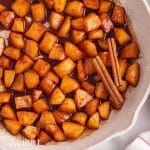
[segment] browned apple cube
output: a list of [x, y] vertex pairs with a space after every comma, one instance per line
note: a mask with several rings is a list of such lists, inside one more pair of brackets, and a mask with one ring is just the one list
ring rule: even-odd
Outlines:
[[109, 118], [111, 106], [109, 101], [105, 101], [107, 102], [102, 102], [104, 103], [100, 104], [98, 108], [100, 116], [102, 119], [107, 120]]
[[27, 95], [23, 96], [15, 97], [15, 103], [16, 109], [18, 109], [31, 108], [32, 106], [32, 97], [30, 95]]
[[54, 4], [55, 11], [58, 13], [62, 13], [64, 11], [67, 1], [68, 0], [53, 0]]
[[55, 89], [52, 93], [49, 100], [49, 104], [52, 105], [58, 105], [62, 104], [65, 99], [65, 97], [61, 90], [59, 88], [55, 88]]
[[54, 71], [56, 72], [58, 76], [62, 78], [64, 76], [68, 75], [73, 72], [76, 66], [76, 65], [70, 58], [66, 58], [66, 59], [57, 65], [53, 67]]
[[0, 57], [3, 53], [5, 45], [5, 41], [3, 37], [2, 39], [0, 36]]
[[41, 128], [45, 128], [47, 126], [45, 125], [52, 124], [56, 124], [55, 119], [52, 113], [47, 111], [46, 111], [42, 113], [40, 119], [37, 124], [37, 127]]
[[[84, 126], [81, 125], [76, 123], [70, 122], [64, 122], [62, 126], [64, 133], [66, 138], [71, 139], [75, 139], [79, 137], [83, 132], [84, 130]], [[77, 132], [74, 132], [75, 131]]]
[[31, 67], [32, 67], [32, 66], [34, 63], [28, 56], [24, 55], [23, 56], [19, 58], [15, 65], [15, 70], [16, 74], [22, 73], [27, 70]]
[[101, 21], [101, 26], [104, 32], [106, 33], [110, 32], [113, 28], [113, 24], [108, 14], [104, 13], [105, 14], [100, 14], [99, 17]]
[[50, 51], [57, 40], [57, 37], [53, 34], [49, 32], [46, 32], [39, 46], [40, 50], [44, 53], [49, 54], [49, 50]]
[[98, 98], [105, 100], [107, 100], [108, 96], [108, 93], [103, 83], [102, 82], [98, 82], [96, 85], [95, 92], [95, 96]]
[[121, 24], [125, 24], [125, 20], [126, 22], [125, 18], [126, 20], [125, 11], [123, 7], [119, 5], [115, 5], [114, 10], [113, 8], [113, 12], [111, 18], [114, 23]]
[[129, 44], [122, 49], [120, 55], [121, 58], [128, 59], [133, 59], [138, 58], [138, 56], [140, 52], [137, 44], [135, 43], [131, 43]]
[[32, 98], [34, 102], [36, 101], [40, 98], [42, 94], [42, 90], [34, 89], [33, 88], [32, 94]]
[[60, 89], [61, 89], [63, 93], [67, 94], [72, 92], [79, 88], [80, 86], [78, 82], [74, 79], [68, 76], [64, 76], [62, 79], [62, 81], [60, 85]]
[[3, 11], [2, 13], [1, 11], [0, 18], [0, 23], [7, 29], [9, 29], [11, 26], [15, 17], [15, 15], [13, 11]]
[[101, 59], [106, 67], [111, 67], [112, 65], [111, 58], [110, 57], [110, 53], [108, 52], [99, 52], [99, 55]]
[[120, 45], [124, 45], [130, 42], [131, 41], [131, 37], [130, 36], [127, 32], [127, 31], [122, 28], [114, 28], [114, 32], [116, 39]]
[[59, 61], [64, 60], [66, 56], [65, 55], [64, 49], [61, 44], [54, 44], [51, 50], [50, 49], [49, 57], [50, 59]]
[[94, 99], [89, 102], [87, 104], [85, 108], [87, 114], [90, 115], [94, 115], [92, 114], [96, 113], [97, 109], [98, 109], [99, 101], [98, 99]]
[[6, 68], [10, 68], [9, 67], [11, 63], [10, 59], [4, 56], [1, 56], [0, 59], [0, 67]]
[[0, 4], [0, 12], [4, 11], [6, 8], [3, 4]]
[[79, 60], [77, 63], [77, 72], [78, 80], [82, 81], [83, 80], [87, 77], [86, 76], [84, 68], [83, 60]]
[[84, 6], [87, 8], [97, 10], [99, 7], [99, 3], [100, 5], [99, 0], [83, 0]]
[[85, 38], [85, 32], [76, 30], [72, 30], [72, 36], [75, 43], [77, 44], [84, 40]]
[[50, 8], [48, 9], [53, 9], [54, 7], [54, 1], [52, 0], [44, 0], [46, 7]]
[[53, 83], [57, 85], [59, 82], [59, 78], [53, 71], [49, 71], [47, 74], [49, 75], [49, 77], [53, 82]]
[[39, 132], [39, 128], [38, 128], [34, 126], [27, 126], [22, 130], [22, 134], [27, 138], [32, 140], [36, 138], [38, 136]]
[[112, 2], [110, 1], [104, 0], [100, 2], [99, 13], [108, 13], [110, 11], [112, 4]]
[[84, 66], [85, 74], [88, 75], [95, 74], [96, 72], [95, 68], [92, 62], [92, 58], [88, 58], [84, 59]]
[[23, 74], [19, 74], [16, 76], [11, 88], [12, 89], [19, 92], [24, 92], [25, 88], [24, 82], [24, 78]]
[[82, 17], [84, 12], [84, 7], [82, 2], [76, 1], [71, 1], [67, 3], [67, 5], [65, 9], [65, 13], [69, 15], [69, 16], [76, 17]]
[[67, 38], [69, 35], [71, 28], [71, 17], [67, 16], [64, 20], [63, 23], [60, 28], [58, 34], [59, 37], [63, 38]]
[[103, 31], [100, 29], [98, 30], [90, 31], [88, 34], [88, 38], [89, 40], [93, 40], [100, 39], [104, 37]]
[[33, 103], [33, 108], [36, 113], [40, 114], [45, 111], [49, 110], [49, 107], [46, 103], [44, 99], [41, 99], [37, 100], [37, 101]]
[[41, 87], [44, 91], [45, 92], [48, 94], [50, 94], [53, 90], [55, 86], [55, 85], [52, 80], [51, 78], [51, 74], [50, 76], [49, 71], [42, 80], [40, 86], [41, 84]]
[[19, 49], [9, 46], [10, 47], [6, 47], [4, 50], [3, 54], [6, 55], [6, 56], [16, 60], [18, 60], [21, 54], [21, 53], [20, 49]]
[[24, 126], [28, 126], [33, 124], [37, 118], [38, 116], [39, 115], [33, 112], [25, 111], [18, 111], [17, 113], [17, 117], [20, 123]]
[[84, 31], [85, 28], [84, 23], [84, 18], [80, 17], [82, 18], [78, 18], [72, 19], [71, 24], [72, 28], [80, 31], [80, 30], [83, 31]]
[[1, 116], [7, 119], [14, 120], [16, 120], [16, 116], [14, 111], [12, 107], [8, 104], [4, 104], [6, 105], [2, 106], [0, 113]]
[[3, 83], [2, 79], [0, 79], [0, 92], [2, 92], [6, 91], [6, 89]]
[[124, 77], [125, 74], [128, 66], [127, 60], [123, 59], [119, 59], [119, 70], [121, 77]]
[[90, 117], [87, 123], [87, 127], [91, 129], [98, 129], [100, 125], [100, 117], [98, 112], [97, 112], [92, 115]]
[[61, 124], [66, 121], [70, 118], [70, 114], [69, 114], [65, 112], [63, 112], [59, 110], [55, 110], [54, 112], [53, 110], [53, 114], [57, 123], [60, 124]]
[[84, 107], [84, 105], [85, 107], [87, 103], [93, 99], [93, 97], [87, 92], [81, 89], [79, 89], [75, 91], [74, 98], [77, 108], [80, 109]]
[[87, 114], [83, 112], [78, 112], [74, 114], [72, 118], [73, 121], [78, 123], [84, 126], [85, 126], [87, 118]]
[[45, 20], [45, 14], [46, 16], [45, 12], [46, 12], [44, 4], [41, 2], [37, 3], [31, 5], [31, 9], [32, 17], [34, 21], [41, 22]]
[[81, 81], [81, 88], [88, 92], [88, 93], [93, 94], [94, 94], [95, 88], [95, 86], [87, 81], [83, 81], [82, 83]]
[[11, 93], [9, 92], [0, 92], [0, 104], [7, 103], [9, 103], [11, 98]]
[[66, 140], [66, 138], [63, 132], [59, 126], [55, 124], [48, 124], [46, 127], [46, 132], [52, 135], [55, 140], [58, 141], [62, 141]]
[[95, 43], [91, 42], [93, 41], [86, 40], [82, 42], [81, 42], [79, 46], [81, 50], [87, 54], [87, 55], [91, 57], [95, 57], [97, 54], [97, 49]]
[[20, 17], [24, 17], [30, 10], [30, 1], [28, 0], [17, 0], [13, 1], [13, 2], [11, 7], [14, 12]]
[[121, 85], [117, 87], [118, 89], [121, 93], [125, 93], [127, 90], [128, 86], [128, 82], [124, 80], [122, 80], [121, 83]]
[[33, 40], [38, 41], [40, 40], [46, 30], [46, 27], [41, 24], [42, 23], [34, 22], [26, 32], [25, 34], [26, 36], [27, 37]]
[[5, 70], [4, 73], [4, 81], [5, 87], [9, 88], [9, 86], [10, 88], [14, 80], [15, 76], [15, 71], [13, 70]]
[[137, 84], [139, 80], [140, 76], [140, 67], [139, 63], [136, 62], [132, 64], [128, 67], [125, 77], [125, 80], [131, 85], [135, 87]]
[[65, 52], [66, 56], [70, 58], [74, 61], [76, 61], [82, 59], [84, 56], [83, 52], [81, 51], [80, 50], [77, 46], [70, 42], [65, 42]]
[[58, 30], [62, 23], [64, 19], [64, 18], [65, 17], [60, 14], [55, 12], [51, 12], [49, 22], [52, 29], [57, 30]]
[[42, 59], [38, 59], [34, 65], [33, 68], [41, 77], [44, 77], [51, 67], [51, 65], [49, 63]]
[[2, 79], [4, 70], [1, 66], [0, 69], [0, 79]]
[[38, 49], [38, 43], [35, 42], [35, 41], [27, 39], [25, 42], [25, 46], [24, 51], [26, 55], [32, 59], [36, 59], [34, 58], [38, 56], [39, 47]]
[[19, 32], [23, 33], [25, 30], [25, 23], [23, 19], [21, 18], [16, 18], [15, 17], [14, 22], [12, 26], [11, 30], [15, 32]]
[[40, 132], [36, 139], [37, 140], [37, 144], [43, 145], [51, 141], [51, 137], [44, 131], [40, 131]]
[[100, 48], [104, 50], [108, 51], [109, 47], [108, 42], [106, 39], [100, 39], [97, 41]]
[[96, 30], [100, 27], [101, 24], [101, 20], [99, 19], [99, 15], [98, 17], [95, 13], [89, 13], [88, 15], [84, 17], [84, 19], [85, 31], [87, 32], [91, 31]]
[[4, 119], [3, 122], [4, 126], [8, 132], [9, 132], [13, 135], [17, 135], [20, 131], [22, 127], [22, 124], [21, 126], [20, 122], [13, 120]]
[[76, 106], [74, 100], [70, 98], [66, 98], [63, 103], [59, 106], [59, 110], [60, 110], [64, 112], [70, 113], [74, 113], [76, 110]]

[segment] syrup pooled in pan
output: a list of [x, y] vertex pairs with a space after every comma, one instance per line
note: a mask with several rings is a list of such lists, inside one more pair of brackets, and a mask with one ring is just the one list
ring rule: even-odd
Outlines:
[[[84, 128], [95, 129], [99, 129], [100, 119], [105, 120], [109, 118], [110, 113], [113, 108], [109, 100], [109, 96], [101, 80], [93, 67], [92, 58], [86, 51], [86, 46], [85, 49], [84, 56], [79, 60], [72, 60], [76, 65], [80, 63], [83, 65], [83, 69], [78, 75], [77, 67], [67, 75], [74, 81], [69, 79], [67, 83], [63, 83], [66, 88], [62, 88], [62, 78], [58, 72], [53, 68], [64, 60], [53, 60], [49, 58], [48, 54], [44, 54], [41, 49], [38, 52], [38, 56], [32, 61], [36, 62], [38, 58], [42, 58], [43, 60], [51, 65], [50, 71], [52, 71], [59, 76], [59, 80], [54, 89], [49, 93], [46, 92], [40, 84], [31, 90], [25, 87], [24, 92], [19, 92], [9, 87], [6, 88], [6, 92], [11, 93], [11, 100], [8, 102], [3, 102], [1, 96], [4, 91], [1, 91], [0, 95], [1, 111], [2, 121], [5, 127], [11, 134], [15, 135], [19, 133], [23, 133], [23, 135], [29, 139], [39, 140], [41, 144], [45, 144], [51, 140], [50, 136], [57, 141], [63, 141], [67, 139], [76, 139], [84, 132]], [[85, 35], [81, 42], [77, 44], [71, 34], [74, 29], [71, 25], [69, 36], [62, 37], [58, 37], [60, 26], [58, 30], [48, 27], [47, 31], [57, 36], [59, 40], [55, 41], [64, 47], [66, 41], [71, 43], [80, 49], [80, 43], [85, 40], [91, 41], [95, 45], [97, 53], [98, 53], [106, 66], [109, 73], [113, 80], [113, 75], [112, 68], [110, 64], [109, 50], [104, 48], [108, 45], [106, 44], [103, 45], [104, 41], [100, 41], [110, 38], [115, 38], [118, 42], [117, 38], [126, 38], [124, 33], [120, 32], [119, 37], [116, 37], [114, 33], [114, 29], [121, 29], [132, 38], [128, 29], [126, 15], [122, 15], [122, 10], [116, 11], [117, 20], [122, 20], [123, 18], [118, 18], [123, 16], [124, 18], [124, 23], [119, 23], [111, 21], [113, 28], [108, 32], [103, 31], [102, 27], [97, 28], [102, 30], [104, 35], [103, 38], [89, 40], [89, 33], [84, 31]], [[128, 85], [136, 86], [139, 78], [139, 68], [138, 63], [132, 63], [139, 56], [133, 51], [138, 51], [138, 50], [131, 40], [124, 44], [120, 44], [117, 42], [118, 57], [123, 81], [124, 84], [120, 87], [118, 89], [122, 95], [125, 95]], [[104, 13], [99, 12], [99, 8], [95, 9], [90, 9], [89, 7], [95, 7], [90, 0], [83, 0], [83, 2], [76, 1], [75, 3], [84, 3], [84, 17], [92, 13], [96, 14], [98, 16], [102, 14], [107, 14], [111, 18], [113, 14], [116, 4], [112, 2], [111, 3], [109, 11]], [[29, 95], [33, 97], [33, 90], [38, 90], [43, 92], [36, 100], [32, 100], [31, 107], [16, 109], [15, 97], [20, 97], [21, 105], [26, 105], [30, 101], [22, 97]], [[25, 32], [22, 33], [25, 41], [29, 39], [25, 34], [26, 32], [34, 22], [31, 11], [23, 18], [25, 21]], [[46, 18], [40, 22], [43, 24], [48, 23], [52, 11], [56, 12], [61, 10], [56, 9], [57, 4], [51, 9], [45, 4]], [[60, 100], [63, 92], [64, 100], [58, 104], [49, 104], [50, 98], [58, 87], [57, 92], [54, 97], [54, 102], [56, 97]], [[12, 4], [15, 0], [0, 0], [0, 3], [6, 7], [6, 11], [11, 9]], [[7, 70], [15, 70], [15, 65], [18, 60], [14, 60], [10, 58], [12, 64], [6, 68], [1, 65], [1, 55], [0, 60], [0, 68]], [[0, 32], [6, 30], [3, 25], [3, 23], [0, 18]], [[129, 52], [122, 52], [124, 48], [128, 46], [129, 43], [135, 46], [129, 46]], [[109, 31], [110, 25], [106, 18], [104, 25]], [[65, 18], [68, 16], [66, 9], [60, 13]], [[31, 5], [39, 3], [39, 0], [30, 0]], [[84, 72], [84, 76], [83, 80], [79, 79], [79, 74]], [[73, 15], [74, 11], [71, 11], [71, 20], [78, 18]], [[75, 86], [76, 88], [70, 92], [64, 92], [67, 90]], [[24, 50], [21, 48], [21, 56], [25, 55]], [[37, 43], [40, 44], [43, 39], [44, 34]], [[45, 82], [50, 83], [54, 81], [49, 79], [48, 78]], [[49, 2], [53, 3], [53, 0], [44, 0], [45, 3]], [[41, 82], [46, 75], [38, 78]], [[16, 125], [17, 130], [15, 132], [12, 125]], [[104, 10], [108, 7], [106, 3], [103, 5]], [[10, 111], [11, 115], [7, 115], [7, 111]], [[8, 38], [7, 39], [10, 47], [11, 45]], [[1, 80], [3, 84], [4, 74]], [[102, 3], [109, 2], [108, 0], [100, 3]], [[60, 73], [64, 72], [63, 71], [62, 67]], [[133, 72], [136, 76], [132, 77]], [[71, 2], [67, 1], [66, 4], [66, 5]], [[29, 134], [34, 131], [33, 135]], [[99, 44], [98, 40], [99, 40], [102, 45]], [[74, 130], [78, 131], [74, 134]], [[22, 1], [29, 1], [27, 0], [19, 0]], [[31, 66], [29, 69], [33, 69]], [[24, 73], [29, 70], [25, 70]], [[58, 94], [61, 97], [57, 97]], [[19, 16], [16, 15], [15, 18]]]

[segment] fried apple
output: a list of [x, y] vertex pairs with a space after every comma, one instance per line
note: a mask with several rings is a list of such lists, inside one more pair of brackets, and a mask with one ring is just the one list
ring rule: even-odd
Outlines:
[[9, 103], [11, 98], [11, 93], [9, 92], [0, 92], [0, 104], [7, 103]]
[[4, 81], [5, 87], [9, 88], [9, 86], [10, 88], [14, 80], [15, 76], [15, 71], [13, 70], [5, 70], [4, 73]]
[[108, 13], [110, 11], [112, 4], [112, 2], [110, 1], [105, 0], [100, 2], [99, 13]]
[[0, 69], [0, 79], [2, 79], [4, 70], [1, 66]]
[[111, 67], [112, 65], [111, 58], [110, 57], [110, 53], [108, 52], [100, 52], [98, 53], [103, 62], [106, 67]]
[[64, 11], [67, 1], [68, 0], [53, 0], [54, 4], [55, 11], [58, 13], [62, 13]]
[[76, 18], [71, 20], [71, 24], [72, 28], [80, 31], [84, 31], [85, 26], [84, 25], [84, 18], [80, 17], [82, 18]]
[[0, 92], [2, 92], [6, 91], [6, 89], [3, 83], [2, 79], [0, 79]]
[[84, 40], [85, 38], [85, 32], [76, 30], [73, 30], [72, 32], [72, 36], [75, 43], [77, 44]]
[[124, 76], [128, 67], [128, 65], [127, 60], [123, 59], [119, 59], [118, 63], [119, 61], [119, 70], [121, 77], [125, 77]]
[[32, 95], [33, 102], [37, 101], [39, 98], [40, 100], [40, 98], [42, 94], [42, 90], [34, 89], [33, 88]]
[[82, 83], [81, 81], [81, 88], [88, 92], [88, 93], [93, 94], [94, 94], [95, 88], [95, 86], [87, 81], [83, 81]]
[[77, 72], [78, 80], [81, 81], [85, 79], [86, 77], [85, 70], [84, 69], [84, 65], [82, 60], [78, 60], [77, 65]]
[[2, 39], [0, 36], [0, 56], [1, 56], [4, 50], [5, 45], [5, 41], [3, 37]]
[[95, 68], [92, 62], [92, 58], [88, 58], [84, 59], [84, 66], [85, 74], [88, 75], [95, 74], [96, 72]]
[[25, 30], [25, 24], [24, 19], [20, 18], [16, 18], [15, 17], [14, 22], [11, 29], [13, 32], [19, 32], [23, 33]]
[[99, 47], [103, 49], [104, 50], [108, 51], [109, 47], [108, 42], [106, 39], [100, 39], [96, 42], [98, 42]]
[[9, 67], [11, 63], [10, 59], [4, 56], [1, 56], [0, 59], [0, 67], [6, 68], [10, 68]]
[[127, 90], [128, 86], [128, 82], [124, 80], [123, 81], [122, 79], [121, 84], [118, 88], [117, 86], [118, 90], [122, 93], [125, 93]]
[[100, 28], [99, 30], [90, 31], [88, 34], [88, 39], [91, 40], [102, 39], [104, 36], [103, 32]]
[[51, 79], [53, 83], [57, 85], [59, 82], [59, 77], [52, 71], [50, 71], [47, 73], [50, 79]]
[[99, 3], [100, 5], [99, 0], [83, 0], [84, 6], [87, 8], [97, 10], [99, 7]]
[[53, 9], [54, 7], [54, 1], [52, 0], [44, 0], [45, 4], [49, 9]]

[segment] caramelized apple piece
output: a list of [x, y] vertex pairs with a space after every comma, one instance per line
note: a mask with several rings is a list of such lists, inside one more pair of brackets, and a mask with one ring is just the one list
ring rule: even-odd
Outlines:
[[84, 22], [84, 18], [74, 18], [76, 19], [72, 19], [71, 24], [72, 28], [74, 29], [83, 31], [85, 29]]
[[125, 11], [123, 7], [119, 5], [115, 5], [114, 9], [113, 10], [112, 16], [111, 17], [112, 21], [118, 24], [125, 24]]
[[115, 27], [114, 32], [116, 39], [120, 45], [124, 45], [130, 42], [131, 41], [131, 37], [130, 36], [127, 32], [127, 31], [122, 28], [116, 28]]
[[84, 17], [84, 19], [85, 31], [87, 32], [91, 31], [96, 30], [100, 27], [101, 23], [101, 21], [98, 16], [94, 13], [89, 13], [88, 15]]
[[74, 98], [77, 108], [80, 109], [84, 107], [84, 105], [85, 107], [87, 103], [93, 99], [93, 98], [90, 94], [85, 91], [81, 89], [79, 89], [75, 91]]
[[61, 90], [59, 88], [55, 88], [55, 89], [52, 93], [49, 100], [49, 104], [54, 105], [58, 105], [62, 104], [63, 100], [64, 102], [65, 97]]
[[95, 74], [96, 72], [95, 68], [92, 62], [92, 58], [88, 58], [84, 59], [84, 66], [85, 74], [88, 75]]
[[68, 0], [53, 0], [54, 4], [55, 11], [58, 13], [62, 13], [64, 11], [67, 1]]
[[53, 9], [54, 7], [54, 1], [52, 0], [44, 0], [46, 7], [50, 8], [48, 9]]
[[79, 84], [76, 80], [68, 76], [64, 76], [62, 79], [62, 81], [60, 85], [60, 89], [61, 89], [63, 93], [67, 94], [72, 92], [79, 88], [80, 85]]
[[76, 30], [73, 30], [72, 32], [72, 36], [75, 43], [77, 44], [84, 40], [85, 38], [85, 32]]
[[111, 1], [107, 1], [105, 0], [100, 2], [99, 13], [108, 13], [110, 11], [112, 4], [112, 2]]
[[6, 8], [3, 4], [0, 4], [0, 12], [4, 11]]
[[52, 113], [47, 111], [44, 111], [41, 115], [40, 119], [37, 124], [37, 127], [41, 128], [45, 128], [47, 126], [45, 125], [52, 124], [56, 124], [55, 119]]
[[119, 70], [121, 77], [124, 77], [125, 74], [128, 66], [127, 60], [123, 59], [119, 59]]
[[3, 54], [6, 55], [6, 56], [16, 60], [18, 60], [21, 54], [21, 53], [20, 49], [19, 49], [9, 46], [10, 47], [6, 47], [4, 50]]
[[31, 96], [27, 95], [25, 96], [23, 96], [15, 97], [15, 103], [16, 109], [30, 108], [32, 107], [32, 100]]
[[2, 39], [0, 36], [0, 56], [1, 56], [4, 50], [5, 45], [5, 41], [3, 37]]
[[0, 18], [0, 23], [7, 29], [9, 29], [12, 24], [15, 17], [15, 15], [13, 11], [3, 11], [2, 13], [1, 11]]
[[76, 106], [74, 100], [70, 98], [66, 98], [63, 103], [59, 106], [59, 110], [64, 112], [71, 113], [75, 112], [76, 110]]
[[92, 115], [90, 117], [87, 123], [87, 127], [91, 129], [98, 129], [100, 125], [100, 120], [99, 113], [97, 112]]
[[52, 71], [50, 71], [46, 74], [48, 74], [50, 79], [51, 79], [53, 83], [57, 85], [59, 82], [59, 77]]
[[1, 116], [7, 119], [14, 120], [16, 120], [16, 116], [14, 111], [12, 107], [8, 104], [4, 104], [6, 105], [2, 106], [0, 113]]
[[39, 128], [38, 128], [34, 126], [27, 126], [22, 130], [22, 134], [27, 138], [32, 140], [36, 138], [37, 137], [39, 132]]
[[50, 51], [57, 40], [57, 37], [53, 34], [49, 32], [46, 32], [39, 46], [40, 49], [43, 53], [48, 54], [49, 54]]
[[51, 50], [50, 49], [49, 57], [50, 59], [59, 61], [64, 60], [66, 56], [65, 55], [64, 49], [61, 44], [54, 44]]
[[78, 80], [82, 81], [83, 80], [86, 78], [85, 70], [84, 69], [84, 65], [82, 60], [79, 60], [77, 63], [77, 72]]
[[100, 39], [96, 42], [98, 42], [99, 47], [103, 49], [104, 50], [108, 51], [109, 47], [108, 45], [108, 41], [104, 39]]
[[0, 92], [2, 92], [6, 91], [6, 89], [3, 83], [2, 79], [0, 79]]
[[82, 17], [84, 12], [84, 7], [82, 2], [76, 1], [71, 1], [67, 3], [67, 5], [65, 9], [65, 13], [69, 15], [69, 16], [76, 17]]
[[6, 68], [10, 68], [9, 67], [11, 63], [10, 59], [4, 56], [1, 56], [0, 59], [0, 67]]
[[110, 54], [109, 52], [99, 52], [99, 55], [103, 62], [106, 67], [111, 67], [112, 65], [111, 61]]
[[22, 127], [22, 126], [18, 121], [5, 119], [3, 121], [4, 126], [7, 130], [9, 132], [13, 135], [17, 135], [20, 131]]
[[13, 70], [5, 70], [4, 73], [4, 81], [5, 87], [9, 88], [9, 86], [10, 88], [14, 80], [15, 76], [15, 71]]
[[25, 87], [24, 82], [24, 78], [23, 74], [19, 74], [16, 76], [11, 88], [12, 89], [19, 92], [24, 92]]
[[88, 34], [88, 38], [89, 40], [93, 40], [100, 39], [104, 37], [103, 31], [100, 29], [98, 30], [90, 31]]
[[46, 127], [46, 132], [52, 135], [55, 140], [58, 141], [62, 141], [66, 140], [66, 138], [63, 132], [60, 127], [55, 124], [48, 124]]
[[17, 113], [17, 117], [20, 123], [24, 126], [29, 126], [33, 124], [37, 118], [38, 116], [39, 115], [33, 112], [25, 111], [18, 111]]
[[96, 85], [95, 92], [95, 96], [98, 98], [105, 100], [107, 100], [108, 96], [108, 93], [103, 83], [102, 82], [98, 82]]
[[91, 57], [95, 57], [97, 54], [97, 50], [96, 46], [92, 41], [86, 40], [82, 42], [81, 42], [79, 47], [81, 47], [79, 48], [89, 56]]
[[94, 115], [92, 114], [96, 113], [99, 103], [99, 100], [98, 99], [94, 99], [89, 102], [87, 104], [85, 108], [87, 114], [90, 115]]
[[88, 92], [88, 93], [93, 94], [94, 94], [95, 88], [95, 86], [87, 81], [83, 81], [82, 83], [81, 81], [81, 88]]
[[64, 20], [64, 21], [59, 30], [58, 35], [59, 37], [63, 38], [67, 38], [69, 35], [71, 27], [71, 17], [67, 16]]
[[23, 56], [19, 58], [15, 65], [15, 70], [16, 74], [22, 73], [30, 68], [34, 63], [28, 56], [24, 55]]
[[70, 42], [65, 42], [65, 52], [66, 56], [70, 58], [74, 61], [76, 61], [82, 59], [84, 55], [79, 49], [78, 47]]
[[30, 10], [30, 1], [26, 0], [17, 0], [13, 1], [13, 2], [11, 7], [14, 12], [20, 17], [24, 17]]
[[83, 112], [77, 112], [77, 114], [76, 112], [72, 118], [73, 121], [82, 125], [85, 126], [87, 118], [87, 114]]
[[41, 2], [33, 4], [31, 6], [32, 17], [34, 21], [41, 22], [45, 20], [45, 10], [46, 12], [44, 4]]
[[84, 6], [87, 8], [97, 10], [99, 7], [99, 3], [100, 5], [99, 0], [83, 0]]
[[64, 19], [64, 18], [65, 17], [60, 14], [55, 12], [51, 12], [49, 22], [52, 29], [57, 30], [58, 30], [62, 23]]
[[75, 139], [79, 137], [83, 132], [84, 130], [84, 126], [80, 125], [76, 123], [70, 122], [64, 122], [62, 126], [64, 133], [66, 138], [71, 139]]
[[70, 118], [70, 115], [68, 113], [60, 111], [61, 110], [55, 110], [53, 113], [54, 116], [57, 123], [60, 124], [61, 124], [66, 121]]
[[14, 21], [13, 25], [11, 29], [11, 30], [15, 32], [19, 32], [23, 33], [25, 30], [25, 23], [23, 19], [21, 18], [15, 18]]
[[129, 44], [122, 49], [120, 55], [121, 58], [128, 59], [133, 59], [138, 58], [138, 56], [140, 52], [138, 47], [136, 43], [131, 43]]
[[137, 84], [139, 80], [140, 76], [140, 65], [136, 62], [132, 64], [128, 67], [125, 77], [126, 81], [131, 85], [135, 87]]
[[124, 80], [123, 81], [122, 79], [121, 84], [118, 88], [117, 86], [118, 90], [122, 93], [125, 93], [127, 90], [128, 86], [128, 82]]
[[38, 41], [40, 40], [46, 30], [46, 26], [45, 28], [41, 23], [35, 22], [34, 22], [26, 32], [25, 34], [26, 36], [27, 37], [33, 40]]
[[62, 78], [64, 76], [68, 75], [73, 72], [74, 68], [75, 70], [76, 65], [70, 58], [66, 58], [66, 59], [57, 65], [53, 67], [54, 71], [56, 72], [58, 76]]
[[10, 92], [0, 92], [0, 104], [7, 103], [9, 103], [10, 102], [11, 94]]
[[50, 63], [49, 63], [42, 59], [38, 59], [34, 65], [33, 68], [41, 77], [44, 77], [51, 67]]
[[34, 89], [33, 88], [32, 94], [32, 98], [34, 102], [36, 101], [40, 98], [42, 94], [42, 90]]
[[0, 79], [2, 79], [4, 70], [1, 66], [0, 69]]

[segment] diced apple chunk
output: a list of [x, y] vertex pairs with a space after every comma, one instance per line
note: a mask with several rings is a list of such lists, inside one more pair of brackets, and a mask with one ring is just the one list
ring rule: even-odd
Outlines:
[[13, 70], [5, 70], [4, 73], [4, 83], [7, 88], [11, 87], [12, 84], [14, 80], [15, 76], [15, 71]]
[[73, 30], [72, 32], [72, 36], [75, 43], [77, 44], [84, 40], [85, 38], [85, 32], [76, 30]]
[[15, 18], [14, 21], [13, 25], [11, 29], [11, 30], [15, 32], [19, 32], [23, 33], [25, 30], [25, 21], [21, 18]]
[[93, 94], [94, 94], [95, 88], [95, 86], [87, 81], [83, 81], [82, 83], [81, 81], [81, 88], [88, 92], [88, 93]]
[[87, 8], [97, 10], [99, 8], [99, 4], [100, 4], [99, 0], [83, 0], [84, 6]]
[[83, 60], [79, 60], [77, 63], [77, 72], [78, 80], [81, 81], [85, 79], [86, 77], [85, 71], [84, 68]]
[[11, 93], [9, 92], [0, 92], [0, 104], [7, 103], [9, 103], [11, 98]]
[[53, 0], [54, 4], [55, 11], [58, 13], [62, 13], [64, 11], [67, 1], [68, 0]]

